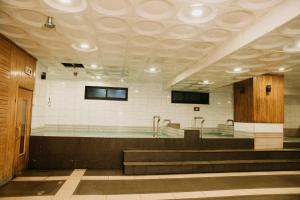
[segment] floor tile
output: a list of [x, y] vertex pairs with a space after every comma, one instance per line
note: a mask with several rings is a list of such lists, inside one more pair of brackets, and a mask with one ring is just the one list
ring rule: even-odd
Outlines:
[[0, 188], [0, 197], [7, 197], [28, 196], [36, 196], [51, 195], [55, 195], [58, 190], [60, 189], [64, 182], [65, 181], [12, 181]]

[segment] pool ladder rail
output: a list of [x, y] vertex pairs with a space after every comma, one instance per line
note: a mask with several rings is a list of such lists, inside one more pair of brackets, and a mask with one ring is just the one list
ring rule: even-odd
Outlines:
[[[162, 126], [166, 126], [171, 123], [171, 120], [169, 119], [164, 119], [162, 123]], [[166, 123], [167, 121], [167, 125]]]
[[203, 125], [205, 121], [204, 117], [201, 117], [197, 116], [195, 117], [194, 118], [194, 127], [197, 128], [197, 121], [200, 120], [201, 120], [200, 123], [200, 138], [204, 137], [203, 136]]
[[[233, 138], [235, 134], [234, 127], [234, 120], [232, 119], [228, 119], [226, 122], [226, 126], [229, 127], [227, 126], [232, 126], [233, 128], [233, 132], [232, 130]], [[228, 123], [232, 122], [231, 123], [231, 124]]]
[[156, 115], [154, 116], [153, 117], [153, 137], [157, 137], [158, 136], [159, 128], [160, 120], [160, 116]]

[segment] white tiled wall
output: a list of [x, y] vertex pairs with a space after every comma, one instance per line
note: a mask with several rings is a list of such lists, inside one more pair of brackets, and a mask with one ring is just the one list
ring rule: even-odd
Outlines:
[[34, 92], [33, 102], [32, 113], [32, 126], [33, 128], [37, 127], [41, 127], [45, 125], [45, 121], [46, 107], [45, 102], [46, 104], [47, 88], [47, 83], [45, 80], [41, 80], [40, 78], [41, 72], [46, 72], [46, 68], [37, 63], [36, 80]]
[[285, 123], [284, 127], [287, 128], [299, 128], [300, 124], [300, 96], [298, 95], [293, 95], [295, 96], [289, 95], [291, 96], [285, 96]]
[[[33, 122], [33, 127], [38, 127], [44, 122], [47, 124], [65, 124], [111, 126], [152, 126], [152, 117], [155, 115], [160, 115], [162, 119], [169, 119], [173, 122], [180, 123], [182, 127], [192, 127], [194, 116], [203, 116], [206, 120], [204, 127], [217, 127], [217, 124], [224, 123], [228, 118], [233, 119], [232, 94], [232, 87], [224, 88], [220, 92], [210, 93], [210, 105], [173, 104], [171, 104], [170, 94], [170, 90], [164, 90], [162, 83], [151, 83], [109, 84], [93, 81], [89, 82], [85, 81], [70, 81], [48, 80], [46, 88], [43, 81], [41, 87], [37, 86], [40, 91], [35, 94], [36, 102], [34, 107], [39, 105], [44, 106], [45, 110], [35, 108]], [[84, 90], [86, 85], [97, 86], [123, 86], [129, 88], [129, 94], [128, 101], [84, 100]], [[38, 94], [45, 94], [45, 91], [41, 92], [42, 88], [47, 90], [46, 97], [40, 98]], [[193, 112], [193, 106], [200, 106], [200, 112]], [[51, 97], [51, 106], [48, 106], [48, 97]], [[42, 83], [38, 80], [37, 85]], [[36, 101], [43, 101], [38, 103]]]

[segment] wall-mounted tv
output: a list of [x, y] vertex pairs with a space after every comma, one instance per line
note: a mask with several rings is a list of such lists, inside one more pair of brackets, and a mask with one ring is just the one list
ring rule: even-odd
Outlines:
[[128, 101], [128, 88], [109, 87], [90, 86], [85, 86], [85, 99], [102, 100], [111, 100]]
[[171, 102], [174, 103], [191, 104], [209, 104], [209, 93], [197, 92], [178, 91], [177, 91], [172, 91], [171, 94]]

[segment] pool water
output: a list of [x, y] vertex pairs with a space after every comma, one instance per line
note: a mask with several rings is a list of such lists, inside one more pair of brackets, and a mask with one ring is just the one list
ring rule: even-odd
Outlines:
[[[34, 134], [31, 135], [36, 136], [44, 136], [63, 137], [91, 137], [110, 138], [153, 138], [153, 132], [98, 132], [84, 131], [80, 132], [76, 131], [43, 131], [45, 132], [41, 132]], [[161, 138], [175, 138], [179, 136], [172, 136], [168, 134], [164, 133], [158, 133], [158, 137]]]

